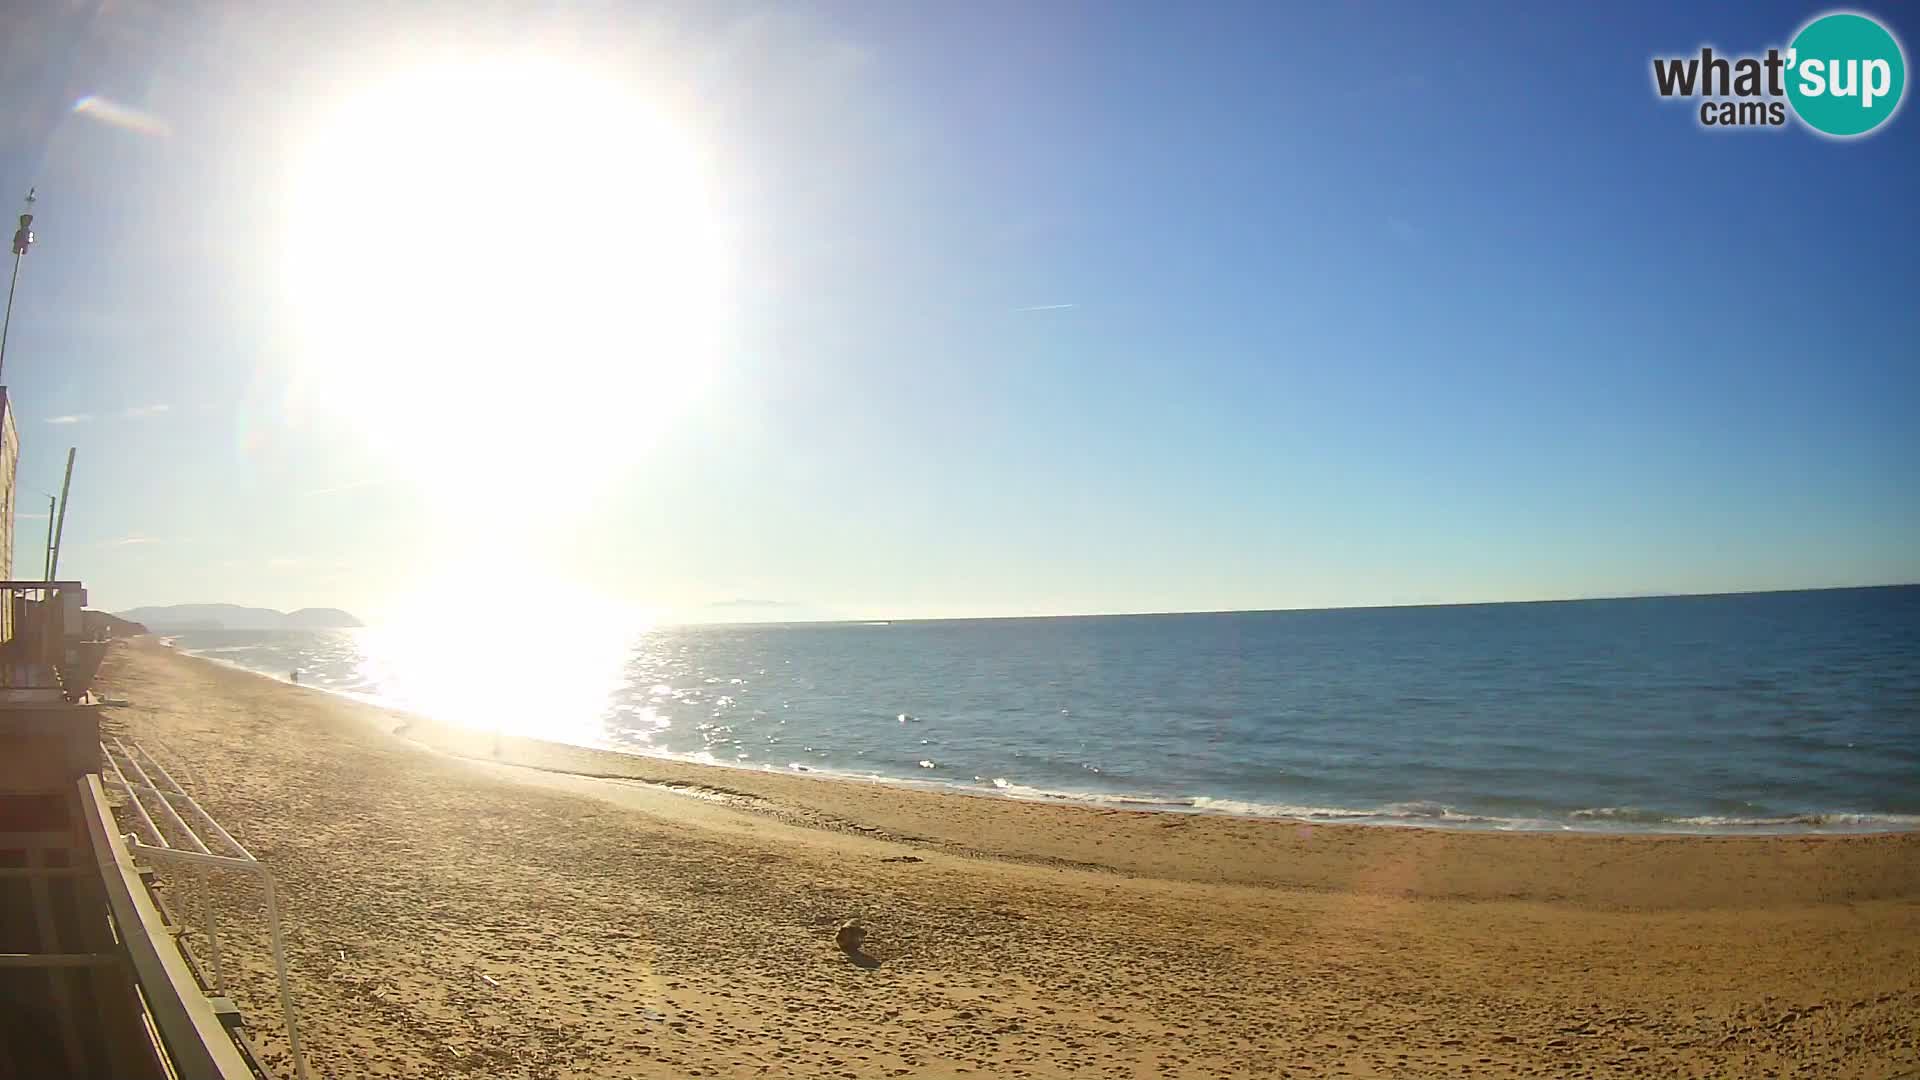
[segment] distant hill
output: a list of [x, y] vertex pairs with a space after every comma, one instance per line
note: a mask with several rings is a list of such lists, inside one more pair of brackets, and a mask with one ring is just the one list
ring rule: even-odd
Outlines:
[[145, 634], [149, 632], [146, 626], [136, 621], [130, 621], [111, 614], [89, 609], [82, 612], [83, 628], [90, 640], [102, 640], [112, 638], [122, 638]]
[[314, 629], [355, 628], [365, 625], [353, 615], [341, 609], [323, 608], [303, 608], [285, 615], [288, 624], [291, 628]]
[[183, 604], [138, 608], [119, 613], [121, 618], [142, 623], [155, 632], [195, 630], [259, 630], [352, 628], [364, 625], [356, 617], [340, 609], [307, 608], [288, 613], [262, 608], [252, 608], [226, 604]]

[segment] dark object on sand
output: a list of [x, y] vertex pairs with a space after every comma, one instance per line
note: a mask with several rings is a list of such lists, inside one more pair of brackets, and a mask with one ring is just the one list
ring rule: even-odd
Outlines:
[[852, 955], [860, 952], [866, 936], [866, 930], [856, 922], [846, 922], [837, 929], [835, 937], [836, 946], [842, 951]]
[[835, 946], [857, 966], [864, 968], [875, 968], [879, 966], [879, 961], [863, 952], [863, 946], [868, 932], [856, 920], [841, 924], [835, 935]]

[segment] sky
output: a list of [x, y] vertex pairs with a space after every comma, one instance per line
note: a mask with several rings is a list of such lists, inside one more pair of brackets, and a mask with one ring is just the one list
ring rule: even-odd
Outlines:
[[[67, 447], [79, 449], [61, 564], [106, 609], [184, 602], [343, 607], [375, 620], [423, 598], [573, 590], [683, 620], [926, 617], [1441, 603], [1920, 582], [1919, 120], [1910, 106], [1868, 139], [1830, 142], [1802, 128], [1712, 133], [1651, 89], [1650, 57], [1782, 46], [1820, 5], [1045, 4], [325, 5], [52, 4], [3, 17], [0, 134], [0, 195], [39, 187], [37, 243], [23, 266], [3, 373], [22, 441], [14, 576], [36, 571]], [[1881, 12], [1911, 46], [1920, 23], [1891, 5]]]

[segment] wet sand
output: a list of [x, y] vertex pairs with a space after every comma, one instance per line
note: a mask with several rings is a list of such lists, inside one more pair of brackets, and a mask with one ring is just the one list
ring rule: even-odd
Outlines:
[[[1887, 1078], [1920, 1075], [1920, 835], [1720, 837], [1499, 834], [1264, 821], [1045, 805], [658, 761], [467, 733], [222, 667], [140, 639], [113, 649], [104, 667], [105, 723], [156, 752], [276, 875], [313, 1074], [328, 1077], [1078, 1077], [1781, 1076]], [[237, 888], [218, 901], [233, 936], [224, 956], [240, 1005], [290, 1077], [254, 894]], [[856, 966], [834, 947], [835, 929], [850, 918], [865, 925], [874, 966]]]

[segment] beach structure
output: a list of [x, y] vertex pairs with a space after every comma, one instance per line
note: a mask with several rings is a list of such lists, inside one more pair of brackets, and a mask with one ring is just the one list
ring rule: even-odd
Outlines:
[[108, 734], [102, 742], [101, 706], [88, 687], [107, 643], [82, 639], [79, 611], [85, 590], [79, 582], [0, 582], [12, 615], [12, 633], [0, 653], [0, 917], [0, 1077], [241, 1080], [269, 1077], [225, 991], [215, 904], [207, 891], [199, 894], [200, 931], [214, 971], [208, 972], [181, 943], [183, 928], [173, 907], [185, 893], [161, 887], [160, 873], [178, 874], [167, 883], [211, 889], [236, 873], [253, 876], [263, 888], [297, 1073], [302, 1074], [271, 881], [252, 858], [144, 748]]
[[[43, 581], [12, 580], [13, 524], [19, 445], [12, 400], [0, 386], [0, 633], [0, 1076], [45, 1080], [266, 1080], [271, 1076], [226, 992], [215, 889], [238, 874], [252, 877], [263, 898], [295, 1076], [305, 1078], [271, 879], [247, 851], [141, 746], [102, 730], [102, 703], [90, 690], [106, 649], [104, 622], [83, 619], [86, 589], [78, 580], [57, 580], [52, 543]], [[196, 884], [205, 965], [184, 944], [177, 905]]]
[[195, 905], [204, 920], [198, 928], [214, 970], [207, 971], [181, 943], [183, 927], [171, 905], [184, 897], [182, 889], [162, 889], [161, 873], [178, 874], [167, 882], [213, 890], [236, 874], [251, 876], [262, 886], [298, 1075], [303, 1075], [270, 877], [150, 752], [109, 733], [102, 742], [101, 705], [88, 688], [107, 642], [83, 640], [79, 611], [86, 590], [79, 582], [1, 582], [14, 630], [0, 652], [0, 886], [0, 1077], [241, 1080], [269, 1077], [226, 993], [215, 904], [204, 890]]

